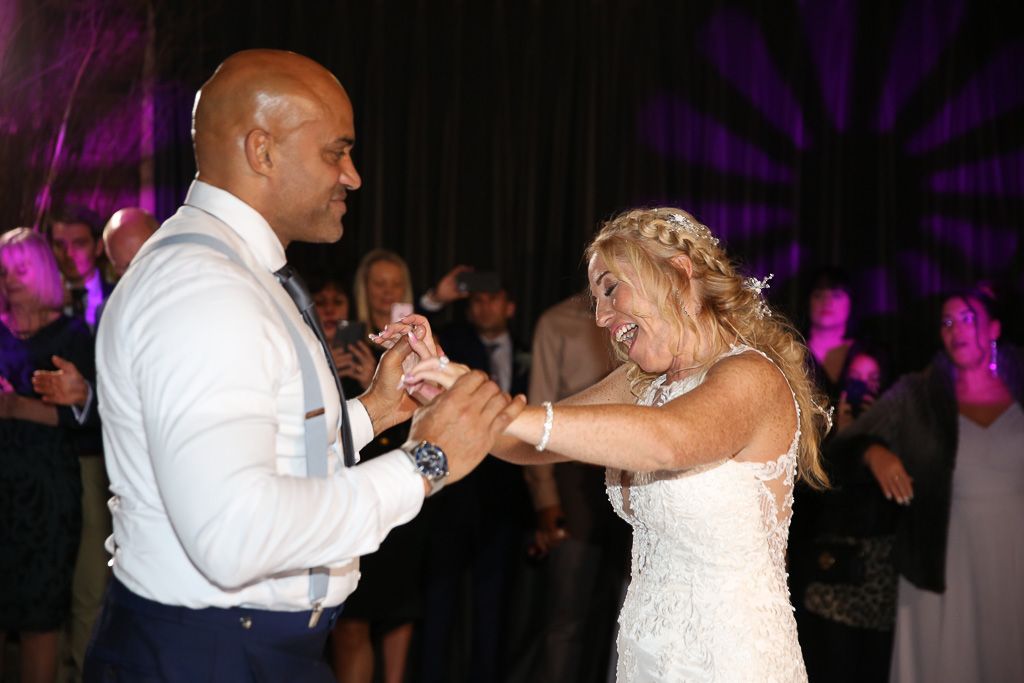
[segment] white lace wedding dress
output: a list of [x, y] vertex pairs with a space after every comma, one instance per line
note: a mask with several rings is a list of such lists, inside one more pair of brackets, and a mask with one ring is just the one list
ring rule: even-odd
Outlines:
[[[766, 464], [726, 460], [687, 470], [634, 473], [609, 468], [606, 477], [608, 495], [616, 512], [633, 527], [632, 577], [619, 619], [617, 680], [621, 683], [704, 681], [751, 682], [778, 682], [807, 681], [787, 586], [785, 556], [791, 512], [799, 428], [798, 424], [788, 451]], [[664, 375], [655, 381], [638, 401], [638, 405], [661, 405], [697, 387], [704, 379], [703, 373], [666, 385]], [[722, 357], [750, 351], [749, 347], [736, 346]]]

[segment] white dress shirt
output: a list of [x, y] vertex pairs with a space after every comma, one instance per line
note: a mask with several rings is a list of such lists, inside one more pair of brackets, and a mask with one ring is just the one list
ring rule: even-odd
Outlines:
[[[262, 216], [236, 196], [197, 180], [180, 210], [166, 222], [135, 259], [108, 302], [97, 342], [98, 393], [112, 497], [113, 534], [108, 542], [115, 576], [135, 593], [158, 602], [195, 608], [245, 606], [285, 611], [309, 610], [308, 567], [331, 567], [326, 606], [339, 604], [354, 590], [358, 580], [358, 557], [374, 551], [391, 528], [413, 519], [423, 503], [423, 481], [404, 452], [394, 451], [356, 467], [344, 468], [340, 453], [339, 402], [322, 348], [272, 273], [285, 264], [284, 248]], [[302, 335], [318, 368], [331, 441], [328, 478], [305, 478], [304, 414], [300, 368], [290, 336], [268, 296], [273, 296]], [[184, 244], [148, 252], [162, 237], [185, 232], [207, 233], [232, 246], [257, 277], [208, 247]], [[356, 452], [373, 438], [371, 421], [360, 401], [348, 401]]]

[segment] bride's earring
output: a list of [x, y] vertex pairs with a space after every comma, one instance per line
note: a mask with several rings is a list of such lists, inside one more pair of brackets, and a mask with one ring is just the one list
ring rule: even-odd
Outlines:
[[998, 369], [997, 358], [998, 354], [997, 347], [997, 340], [992, 340], [990, 344], [990, 360], [988, 368], [993, 376], [998, 376]]

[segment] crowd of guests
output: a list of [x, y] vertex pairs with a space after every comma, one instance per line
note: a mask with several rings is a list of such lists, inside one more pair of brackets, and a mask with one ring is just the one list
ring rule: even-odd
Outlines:
[[[798, 489], [788, 557], [791, 593], [810, 681], [1024, 681], [1024, 588], [1017, 579], [1024, 556], [1024, 410], [1024, 375], [1020, 351], [1002, 339], [997, 298], [986, 286], [952, 293], [943, 300], [936, 327], [942, 348], [924, 370], [896, 377], [886, 347], [856, 334], [854, 292], [846, 273], [832, 268], [817, 272], [808, 289], [805, 337], [814, 362], [808, 370], [835, 408], [833, 429], [822, 445], [831, 486], [823, 492]], [[326, 655], [344, 683], [420, 681], [604, 681], [610, 671], [615, 620], [628, 570], [628, 528], [610, 511], [601, 469], [576, 463], [521, 468], [490, 457], [463, 482], [428, 499], [422, 514], [389, 535], [378, 551], [361, 559], [361, 580], [333, 630]], [[83, 208], [55, 211], [41, 232], [21, 227], [0, 235], [0, 649], [16, 633], [22, 681], [75, 680], [107, 580], [108, 495], [95, 393], [94, 335], [110, 292], [158, 223], [142, 209], [121, 209], [105, 222]], [[517, 296], [502, 278], [457, 265], [426, 292], [416, 294], [408, 266], [399, 254], [379, 248], [364, 255], [351, 279], [338, 273], [311, 274], [310, 288], [346, 394], [356, 397], [369, 386], [382, 351], [369, 336], [414, 310], [430, 318], [440, 344], [452, 361], [485, 371], [509, 394], [528, 394], [531, 404], [558, 400], [589, 386], [613, 369], [605, 331], [596, 328], [588, 301], [579, 295], [558, 303], [536, 320], [531, 348], [511, 334]], [[379, 435], [359, 455], [364, 462], [404, 442], [409, 428], [401, 424]]]

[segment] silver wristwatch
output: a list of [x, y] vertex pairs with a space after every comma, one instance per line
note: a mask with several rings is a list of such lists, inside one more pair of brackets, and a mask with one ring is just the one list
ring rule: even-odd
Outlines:
[[435, 444], [424, 440], [419, 442], [408, 442], [402, 446], [402, 450], [409, 456], [418, 472], [427, 480], [430, 486], [430, 491], [428, 495], [434, 495], [443, 487], [449, 477], [449, 471], [447, 458], [443, 450]]

